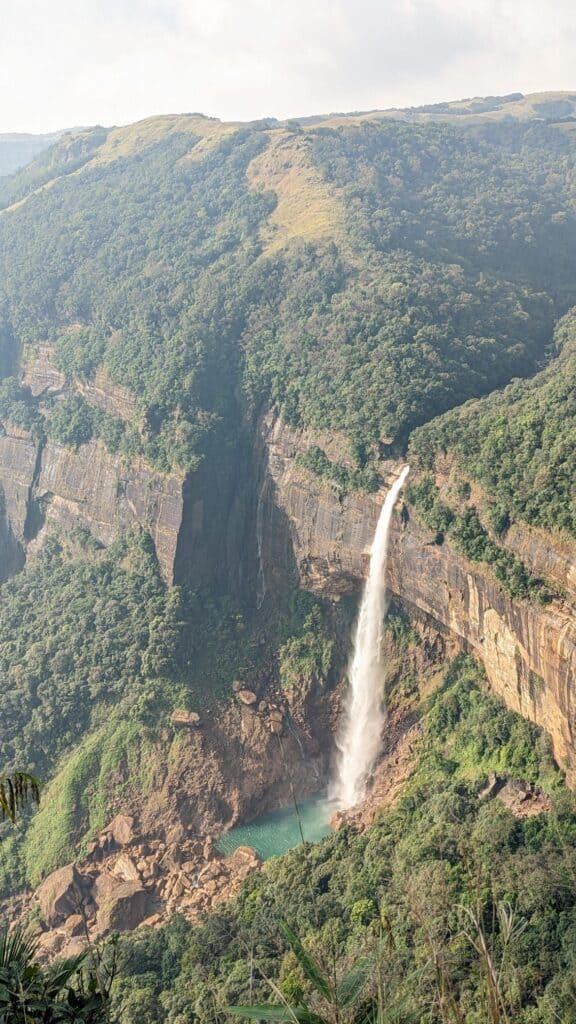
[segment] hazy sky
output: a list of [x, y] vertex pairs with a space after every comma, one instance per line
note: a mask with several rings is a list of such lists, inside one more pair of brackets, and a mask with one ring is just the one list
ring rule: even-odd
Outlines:
[[402, 106], [482, 94], [576, 89], [576, 2], [570, 0], [274, 0], [0, 0], [0, 131], [43, 131], [83, 124], [122, 124], [156, 113], [198, 111], [228, 119], [295, 116], [310, 113]]

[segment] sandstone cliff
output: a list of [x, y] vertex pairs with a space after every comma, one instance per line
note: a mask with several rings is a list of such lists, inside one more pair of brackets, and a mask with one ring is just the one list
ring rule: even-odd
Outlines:
[[[567, 597], [544, 608], [509, 598], [484, 566], [470, 562], [447, 542], [436, 546], [430, 534], [411, 513], [408, 517], [395, 516], [389, 560], [389, 585], [392, 593], [418, 616], [424, 617], [440, 631], [453, 635], [464, 649], [471, 649], [483, 662], [491, 685], [510, 707], [550, 732], [558, 760], [572, 772], [576, 768], [574, 675], [576, 670], [576, 623], [573, 612], [575, 547], [559, 549], [537, 531], [516, 527], [511, 533], [510, 546], [523, 557], [528, 567], [561, 585]], [[263, 472], [258, 520], [263, 579], [278, 582], [287, 577], [326, 596], [336, 596], [358, 588], [367, 570], [369, 551], [383, 495], [352, 494], [344, 497], [295, 463], [295, 456], [306, 447], [307, 438], [268, 415], [260, 425]], [[389, 464], [390, 475], [395, 475], [401, 467]]]
[[[0, 581], [21, 568], [32, 543], [32, 550], [42, 541], [44, 524], [84, 528], [106, 547], [127, 529], [139, 526], [151, 535], [163, 577], [169, 585], [189, 581], [219, 581], [229, 590], [244, 590], [251, 575], [254, 559], [250, 537], [253, 482], [248, 441], [239, 432], [236, 451], [216, 441], [197, 471], [189, 475], [177, 469], [163, 473], [138, 456], [127, 461], [109, 450], [96, 438], [75, 448], [64, 447], [52, 439], [37, 441], [30, 433], [6, 422], [0, 424]], [[112, 383], [104, 370], [99, 368], [92, 379], [67, 381], [55, 364], [53, 347], [40, 343], [27, 350], [21, 378], [43, 412], [49, 411], [49, 404], [74, 393], [109, 415], [136, 424], [138, 420], [138, 399], [127, 389]]]
[[37, 442], [26, 432], [5, 423], [6, 433], [0, 437], [0, 492], [4, 497], [4, 531], [0, 530], [0, 544], [2, 548], [2, 578], [22, 565], [28, 544], [35, 539], [45, 522], [86, 529], [101, 543], [108, 545], [126, 529], [138, 525], [149, 531], [154, 541], [161, 570], [168, 583], [173, 581], [176, 552], [183, 505], [183, 476], [176, 473], [164, 474], [152, 469], [141, 460], [134, 460], [127, 467], [118, 456], [111, 455], [99, 441], [92, 441], [75, 449], [65, 448], [53, 441]]
[[37, 461], [37, 446], [28, 433], [10, 425], [5, 425], [5, 434], [0, 436], [0, 580], [7, 578], [23, 565], [27, 521], [31, 499], [31, 494]]

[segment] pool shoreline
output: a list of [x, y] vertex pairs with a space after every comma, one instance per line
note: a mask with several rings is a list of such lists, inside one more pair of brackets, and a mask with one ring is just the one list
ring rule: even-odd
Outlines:
[[236, 826], [221, 834], [214, 845], [220, 854], [228, 856], [241, 846], [251, 847], [262, 861], [282, 854], [301, 845], [303, 836], [305, 842], [317, 842], [331, 833], [330, 820], [333, 816], [335, 808], [329, 803], [325, 790], [321, 792], [297, 801], [297, 810], [294, 803], [266, 813], [246, 823]]

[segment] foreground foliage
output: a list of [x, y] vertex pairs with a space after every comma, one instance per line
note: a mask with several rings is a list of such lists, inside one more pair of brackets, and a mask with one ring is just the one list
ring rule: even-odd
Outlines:
[[97, 965], [92, 964], [92, 954], [83, 953], [47, 966], [38, 961], [36, 943], [17, 928], [11, 931], [5, 925], [0, 931], [0, 1021], [4, 1024], [63, 1024], [70, 1021], [79, 1024], [99, 1024], [109, 1019], [108, 1008], [109, 988], [114, 976], [114, 965], [110, 960], [106, 963], [100, 958]]
[[[441, 691], [431, 699], [418, 766], [398, 806], [361, 834], [345, 827], [319, 843], [268, 861], [262, 873], [249, 879], [237, 900], [212, 913], [198, 929], [177, 918], [159, 932], [143, 932], [126, 939], [124, 977], [115, 994], [116, 1011], [124, 1024], [195, 1021], [227, 1022], [231, 1005], [266, 1005], [267, 1010], [253, 1019], [293, 1020], [286, 1008], [309, 1007], [296, 1020], [394, 1021], [398, 1024], [472, 1024], [511, 1020], [518, 1024], [569, 1024], [576, 1012], [573, 982], [576, 917], [576, 812], [573, 799], [562, 787], [543, 736], [536, 729], [485, 694], [483, 677], [474, 663], [462, 658], [454, 664]], [[552, 796], [553, 812], [517, 820], [499, 801], [477, 798], [491, 771], [542, 785]], [[335, 1016], [333, 979], [341, 979], [356, 967], [358, 986], [354, 999]], [[322, 991], [322, 976], [331, 990]]]

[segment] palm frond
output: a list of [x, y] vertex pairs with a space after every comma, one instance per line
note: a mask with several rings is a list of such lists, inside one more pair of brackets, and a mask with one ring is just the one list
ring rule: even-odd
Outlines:
[[22, 973], [28, 967], [35, 957], [37, 946], [36, 941], [26, 935], [21, 928], [16, 927], [10, 931], [8, 925], [3, 925], [0, 929], [0, 971], [5, 971], [14, 968], [15, 964]]
[[346, 1007], [353, 1003], [360, 995], [367, 983], [371, 975], [374, 966], [372, 958], [368, 957], [364, 957], [352, 966], [352, 967], [341, 979], [338, 985], [337, 992], [337, 1002], [339, 1007]]
[[330, 1003], [333, 997], [330, 985], [313, 957], [307, 952], [298, 938], [285, 921], [280, 921], [280, 927], [284, 937], [294, 953], [300, 964], [304, 972], [319, 993]]
[[246, 1006], [228, 1007], [227, 1012], [234, 1016], [249, 1020], [278, 1022], [286, 1024], [294, 1024], [295, 1020], [299, 1024], [326, 1024], [323, 1018], [301, 1007], [276, 1006], [265, 1004], [257, 1006]]
[[0, 775], [0, 821], [9, 820], [14, 822], [19, 811], [29, 802], [38, 803], [40, 798], [40, 788], [39, 783], [34, 776], [24, 772], [13, 772]]
[[46, 984], [48, 993], [52, 996], [64, 988], [75, 974], [76, 974], [86, 959], [89, 951], [85, 951], [75, 956], [59, 960], [46, 970]]

